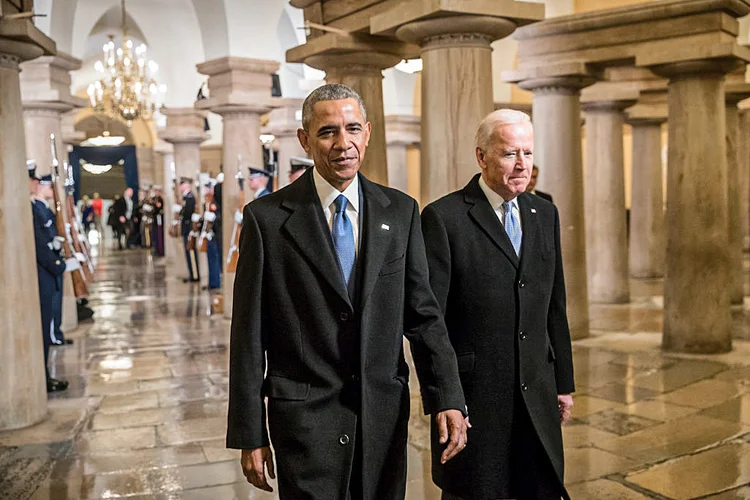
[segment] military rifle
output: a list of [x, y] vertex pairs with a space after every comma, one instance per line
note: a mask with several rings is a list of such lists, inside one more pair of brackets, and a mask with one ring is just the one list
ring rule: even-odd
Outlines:
[[238, 199], [238, 207], [235, 213], [231, 242], [231, 246], [228, 252], [227, 261], [227, 272], [232, 273], [236, 272], [239, 250], [239, 241], [242, 225], [242, 212], [245, 203], [244, 190], [244, 180], [242, 168], [242, 157], [238, 153], [238, 164], [236, 178], [239, 186]]
[[72, 169], [68, 162], [64, 160], [63, 167], [66, 177], [63, 185], [66, 196], [65, 202], [67, 211], [68, 224], [66, 226], [67, 232], [67, 236], [72, 244], [75, 255], [82, 267], [83, 273], [87, 282], [92, 282], [94, 279], [94, 268], [88, 255], [88, 249], [84, 246], [85, 238], [76, 210], [74, 198], [75, 186]]

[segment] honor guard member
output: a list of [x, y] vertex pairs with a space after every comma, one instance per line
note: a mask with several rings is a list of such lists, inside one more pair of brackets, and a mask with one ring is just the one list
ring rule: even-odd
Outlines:
[[204, 186], [207, 197], [211, 201], [206, 203], [204, 215], [204, 231], [201, 237], [207, 239], [207, 250], [206, 248], [208, 267], [208, 290], [216, 290], [221, 288], [221, 272], [222, 264], [220, 250], [218, 243], [220, 234], [215, 231], [220, 227], [221, 221], [217, 216], [217, 207], [214, 201], [214, 190], [216, 183], [215, 179], [210, 179]]
[[313, 160], [307, 158], [293, 157], [290, 160], [290, 168], [288, 176], [289, 182], [290, 184], [294, 182], [306, 172], [308, 168], [314, 166]]
[[200, 275], [198, 255], [198, 249], [196, 245], [190, 252], [188, 249], [188, 240], [192, 227], [192, 218], [195, 213], [196, 203], [196, 199], [192, 190], [193, 180], [188, 177], [181, 177], [180, 182], [180, 191], [183, 198], [183, 206], [181, 214], [181, 232], [184, 245], [189, 277], [183, 280], [183, 282], [200, 282]]
[[66, 261], [62, 258], [60, 250], [62, 238], [57, 236], [55, 221], [55, 215], [49, 207], [47, 199], [52, 197], [52, 183], [51, 174], [40, 178], [35, 176], [35, 164], [33, 169], [29, 167], [30, 185], [34, 185], [34, 193], [31, 198], [34, 233], [41, 315], [42, 332], [47, 392], [55, 392], [65, 390], [68, 386], [68, 382], [50, 377], [48, 366], [49, 349], [54, 335], [55, 323], [54, 315], [56, 295], [61, 292], [62, 276], [67, 269], [71, 270], [79, 265], [74, 257]]
[[165, 256], [164, 239], [164, 202], [162, 186], [158, 185], [152, 187], [153, 193], [151, 197], [153, 209], [152, 240], [155, 255], [161, 257]]
[[265, 170], [252, 167], [249, 167], [249, 177], [248, 184], [253, 193], [253, 198], [254, 200], [267, 195], [272, 193], [268, 188], [268, 183], [272, 177], [272, 173]]

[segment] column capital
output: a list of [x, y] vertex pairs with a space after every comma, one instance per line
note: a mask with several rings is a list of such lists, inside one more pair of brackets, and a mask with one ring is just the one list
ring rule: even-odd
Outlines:
[[627, 100], [623, 99], [589, 100], [585, 100], [581, 99], [581, 106], [584, 111], [588, 113], [593, 112], [615, 112], [620, 113], [637, 103], [637, 99], [631, 99]]
[[425, 50], [440, 48], [461, 47], [477, 47], [490, 49], [490, 45], [493, 41], [504, 38], [512, 33], [516, 28], [516, 24], [510, 20], [504, 18], [477, 16], [452, 16], [440, 18], [422, 20], [405, 24], [396, 30], [396, 35], [399, 39], [418, 44]]
[[737, 70], [747, 63], [743, 60], [735, 57], [725, 57], [723, 58], [699, 59], [660, 64], [650, 65], [649, 69], [657, 75], [668, 78], [672, 80], [684, 78], [709, 78], [722, 77]]
[[277, 137], [296, 136], [298, 129], [302, 127], [301, 116], [301, 112], [304, 100], [300, 99], [279, 99], [278, 106], [269, 112], [269, 121], [266, 127], [263, 128], [262, 132], [271, 134]]
[[72, 94], [71, 89], [71, 79], [70, 72], [80, 69], [83, 61], [58, 51], [57, 55], [40, 57], [20, 64], [21, 70], [20, 78], [22, 98], [25, 107], [38, 102], [67, 104], [71, 110], [75, 107], [82, 108], [87, 106], [87, 101]]
[[750, 83], [745, 83], [744, 82], [732, 83], [727, 82], [725, 85], [725, 98], [727, 106], [737, 106], [740, 101], [750, 98]]
[[641, 126], [658, 126], [667, 121], [668, 113], [668, 108], [666, 103], [656, 104], [647, 104], [639, 102], [627, 109], [626, 119], [626, 123], [634, 127]]
[[204, 128], [205, 113], [192, 108], [163, 108], [162, 113], [167, 116], [167, 125], [159, 134], [159, 138], [163, 140], [174, 144], [183, 143], [200, 143], [204, 141], [209, 137]]
[[399, 144], [403, 145], [418, 144], [421, 142], [421, 117], [414, 115], [385, 115], [386, 142], [387, 145]]
[[578, 95], [582, 89], [594, 84], [600, 78], [601, 74], [581, 62], [570, 62], [566, 63], [542, 65], [533, 65], [502, 73], [502, 79], [507, 82], [516, 84], [522, 89], [531, 91], [538, 95], [550, 94], [561, 95]]
[[257, 108], [259, 113], [267, 112], [273, 99], [271, 93], [273, 81], [271, 76], [280, 68], [280, 63], [276, 61], [236, 57], [223, 57], [201, 63], [196, 66], [199, 73], [208, 76], [209, 98], [196, 102], [196, 108], [214, 111], [214, 109], [223, 109], [233, 106], [248, 106]]
[[381, 75], [381, 71], [393, 66], [403, 59], [419, 57], [420, 50], [418, 46], [392, 39], [360, 34], [343, 35], [336, 33], [327, 33], [310, 40], [304, 44], [288, 50], [286, 54], [287, 62], [294, 63], [303, 63], [326, 72], [339, 71], [350, 75], [355, 74], [364, 74], [374, 76]]

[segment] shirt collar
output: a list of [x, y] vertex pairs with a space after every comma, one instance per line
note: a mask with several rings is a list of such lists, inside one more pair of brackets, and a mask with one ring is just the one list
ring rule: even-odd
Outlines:
[[341, 193], [343, 194], [354, 211], [359, 214], [359, 180], [357, 174], [347, 188], [342, 192], [335, 188], [326, 180], [320, 174], [316, 168], [314, 168], [313, 176], [316, 190], [322, 205], [325, 208], [329, 207]]
[[42, 197], [39, 197], [35, 195], [32, 195], [31, 197], [32, 201], [37, 201], [42, 202], [45, 206], [49, 208], [50, 206], [48, 201]]
[[[505, 201], [504, 198], [489, 187], [482, 176], [480, 176], [479, 183], [480, 187], [484, 193], [493, 209], [496, 210], [500, 209], [502, 205]], [[518, 210], [519, 209], [517, 199], [517, 197], [511, 200], [511, 204]]]

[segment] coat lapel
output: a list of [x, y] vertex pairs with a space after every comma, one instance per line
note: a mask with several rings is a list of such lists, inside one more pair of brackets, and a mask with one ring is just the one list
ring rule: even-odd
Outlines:
[[282, 227], [287, 234], [297, 245], [299, 249], [341, 298], [353, 309], [349, 295], [344, 283], [342, 273], [335, 252], [330, 231], [324, 218], [320, 200], [315, 189], [312, 173], [311, 170], [291, 186], [289, 195], [281, 204], [292, 212]]
[[377, 185], [371, 182], [361, 175], [359, 177], [364, 199], [363, 225], [364, 231], [360, 256], [364, 256], [364, 266], [362, 277], [360, 304], [364, 305], [375, 285], [391, 238], [390, 231], [384, 228], [393, 226], [396, 222], [388, 219], [386, 208], [390, 204], [390, 200]]
[[521, 221], [523, 234], [521, 250], [521, 272], [525, 271], [528, 267], [532, 259], [530, 256], [534, 255], [534, 250], [540, 243], [540, 226], [539, 224], [537, 210], [533, 196], [523, 193], [518, 198], [519, 210], [521, 214]]
[[519, 261], [511, 242], [506, 233], [494, 210], [492, 208], [478, 183], [479, 173], [469, 183], [464, 189], [465, 200], [468, 204], [472, 205], [469, 210], [469, 216], [483, 231], [506, 256], [517, 269], [519, 265]]

